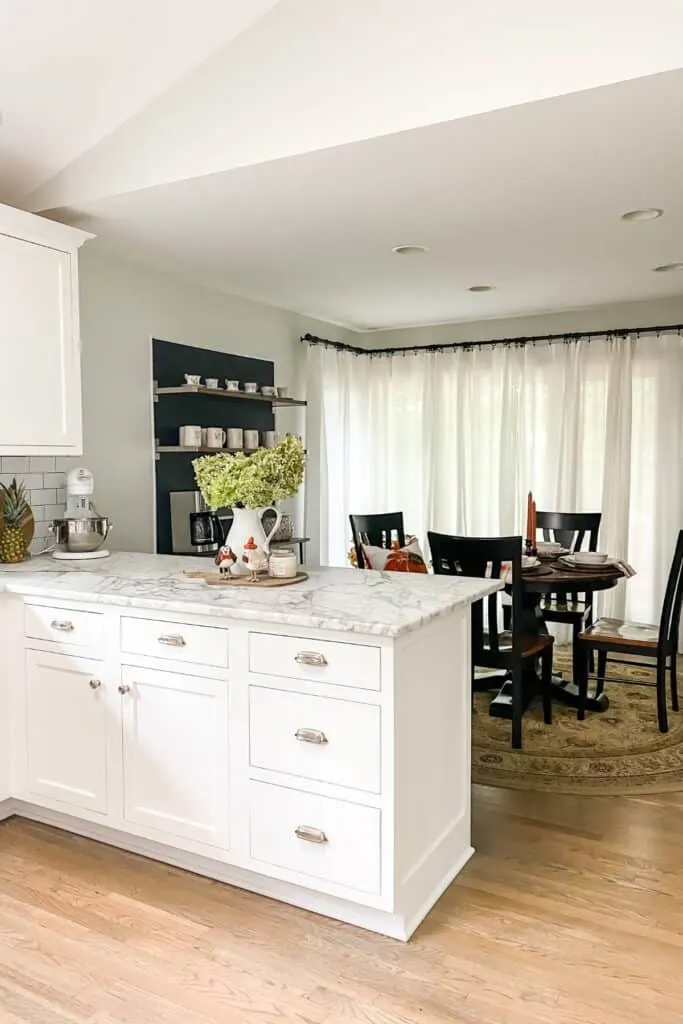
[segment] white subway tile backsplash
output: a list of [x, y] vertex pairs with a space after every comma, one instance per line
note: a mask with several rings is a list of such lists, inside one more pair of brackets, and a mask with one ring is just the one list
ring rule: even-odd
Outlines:
[[3, 473], [29, 473], [29, 456], [3, 456], [1, 460]]
[[41, 456], [19, 457], [0, 457], [0, 482], [9, 485], [14, 478], [23, 483], [27, 492], [27, 497], [32, 509], [35, 525], [34, 538], [29, 548], [31, 554], [37, 554], [51, 547], [54, 542], [54, 538], [49, 529], [52, 520], [63, 517], [65, 510], [65, 471], [56, 469], [57, 462], [75, 464], [77, 460], [57, 459], [53, 456]]
[[43, 472], [53, 472], [55, 469], [55, 456], [29, 456], [29, 471], [32, 473]]
[[48, 488], [59, 488], [65, 486], [65, 474], [61, 472], [48, 472], [43, 475], [43, 487]]
[[13, 473], [0, 473], [0, 483], [9, 486], [15, 478], [18, 483], [23, 482], [26, 489], [30, 490], [33, 488], [42, 488], [43, 484], [43, 474]]
[[52, 488], [48, 489], [40, 488], [42, 489], [30, 489], [30, 504], [47, 505], [56, 504], [56, 489]]
[[82, 459], [79, 457], [57, 456], [55, 459], [55, 470], [64, 472], [77, 467], [82, 464]]

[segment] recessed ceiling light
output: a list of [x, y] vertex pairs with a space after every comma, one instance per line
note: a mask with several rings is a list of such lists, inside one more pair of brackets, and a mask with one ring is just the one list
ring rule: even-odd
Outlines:
[[654, 268], [654, 272], [661, 273], [677, 271], [683, 271], [683, 262], [673, 262], [661, 265]]
[[643, 221], [647, 221], [657, 219], [662, 216], [664, 211], [659, 208], [647, 208], [628, 211], [621, 215], [621, 220], [628, 222]]
[[468, 291], [476, 293], [486, 292], [494, 290], [494, 286], [483, 284], [479, 285], [468, 286]]
[[425, 253], [429, 250], [426, 246], [416, 243], [404, 243], [393, 247], [392, 252], [398, 255], [405, 256], [419, 255]]

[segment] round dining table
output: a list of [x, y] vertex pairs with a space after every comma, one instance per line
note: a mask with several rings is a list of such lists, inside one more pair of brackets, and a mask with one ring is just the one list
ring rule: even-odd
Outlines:
[[[527, 635], [549, 635], [549, 629], [543, 617], [541, 604], [544, 596], [553, 595], [559, 603], [564, 598], [571, 601], [573, 595], [610, 589], [627, 576], [621, 567], [615, 564], [605, 568], [578, 571], [567, 568], [559, 561], [541, 561], [538, 566], [522, 571], [523, 591], [523, 609], [522, 630]], [[552, 672], [553, 699], [578, 708], [579, 694], [577, 683], [562, 673]], [[490, 712], [493, 716], [511, 717], [511, 684], [506, 682], [491, 703]], [[587, 711], [604, 712], [609, 706], [609, 700], [603, 691], [597, 696], [589, 692], [586, 707]], [[529, 700], [537, 687], [529, 686]]]

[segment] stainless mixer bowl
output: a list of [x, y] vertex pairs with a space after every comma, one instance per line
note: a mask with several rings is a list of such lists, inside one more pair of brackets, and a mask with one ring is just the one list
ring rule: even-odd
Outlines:
[[76, 518], [69, 517], [52, 520], [51, 531], [55, 536], [57, 547], [61, 550], [75, 553], [96, 551], [103, 544], [111, 529], [111, 523], [108, 517], [100, 516]]

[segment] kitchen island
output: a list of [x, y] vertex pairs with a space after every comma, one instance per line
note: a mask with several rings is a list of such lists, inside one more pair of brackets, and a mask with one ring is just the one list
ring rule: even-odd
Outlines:
[[472, 854], [470, 834], [470, 604], [501, 587], [498, 581], [329, 568], [307, 569], [310, 579], [292, 586], [266, 590], [212, 586], [184, 575], [184, 570], [211, 568], [206, 559], [121, 553], [99, 561], [66, 563], [44, 557], [0, 570], [0, 620], [3, 660], [0, 688], [0, 817], [18, 814], [170, 863], [238, 886], [401, 939], [407, 939]]

